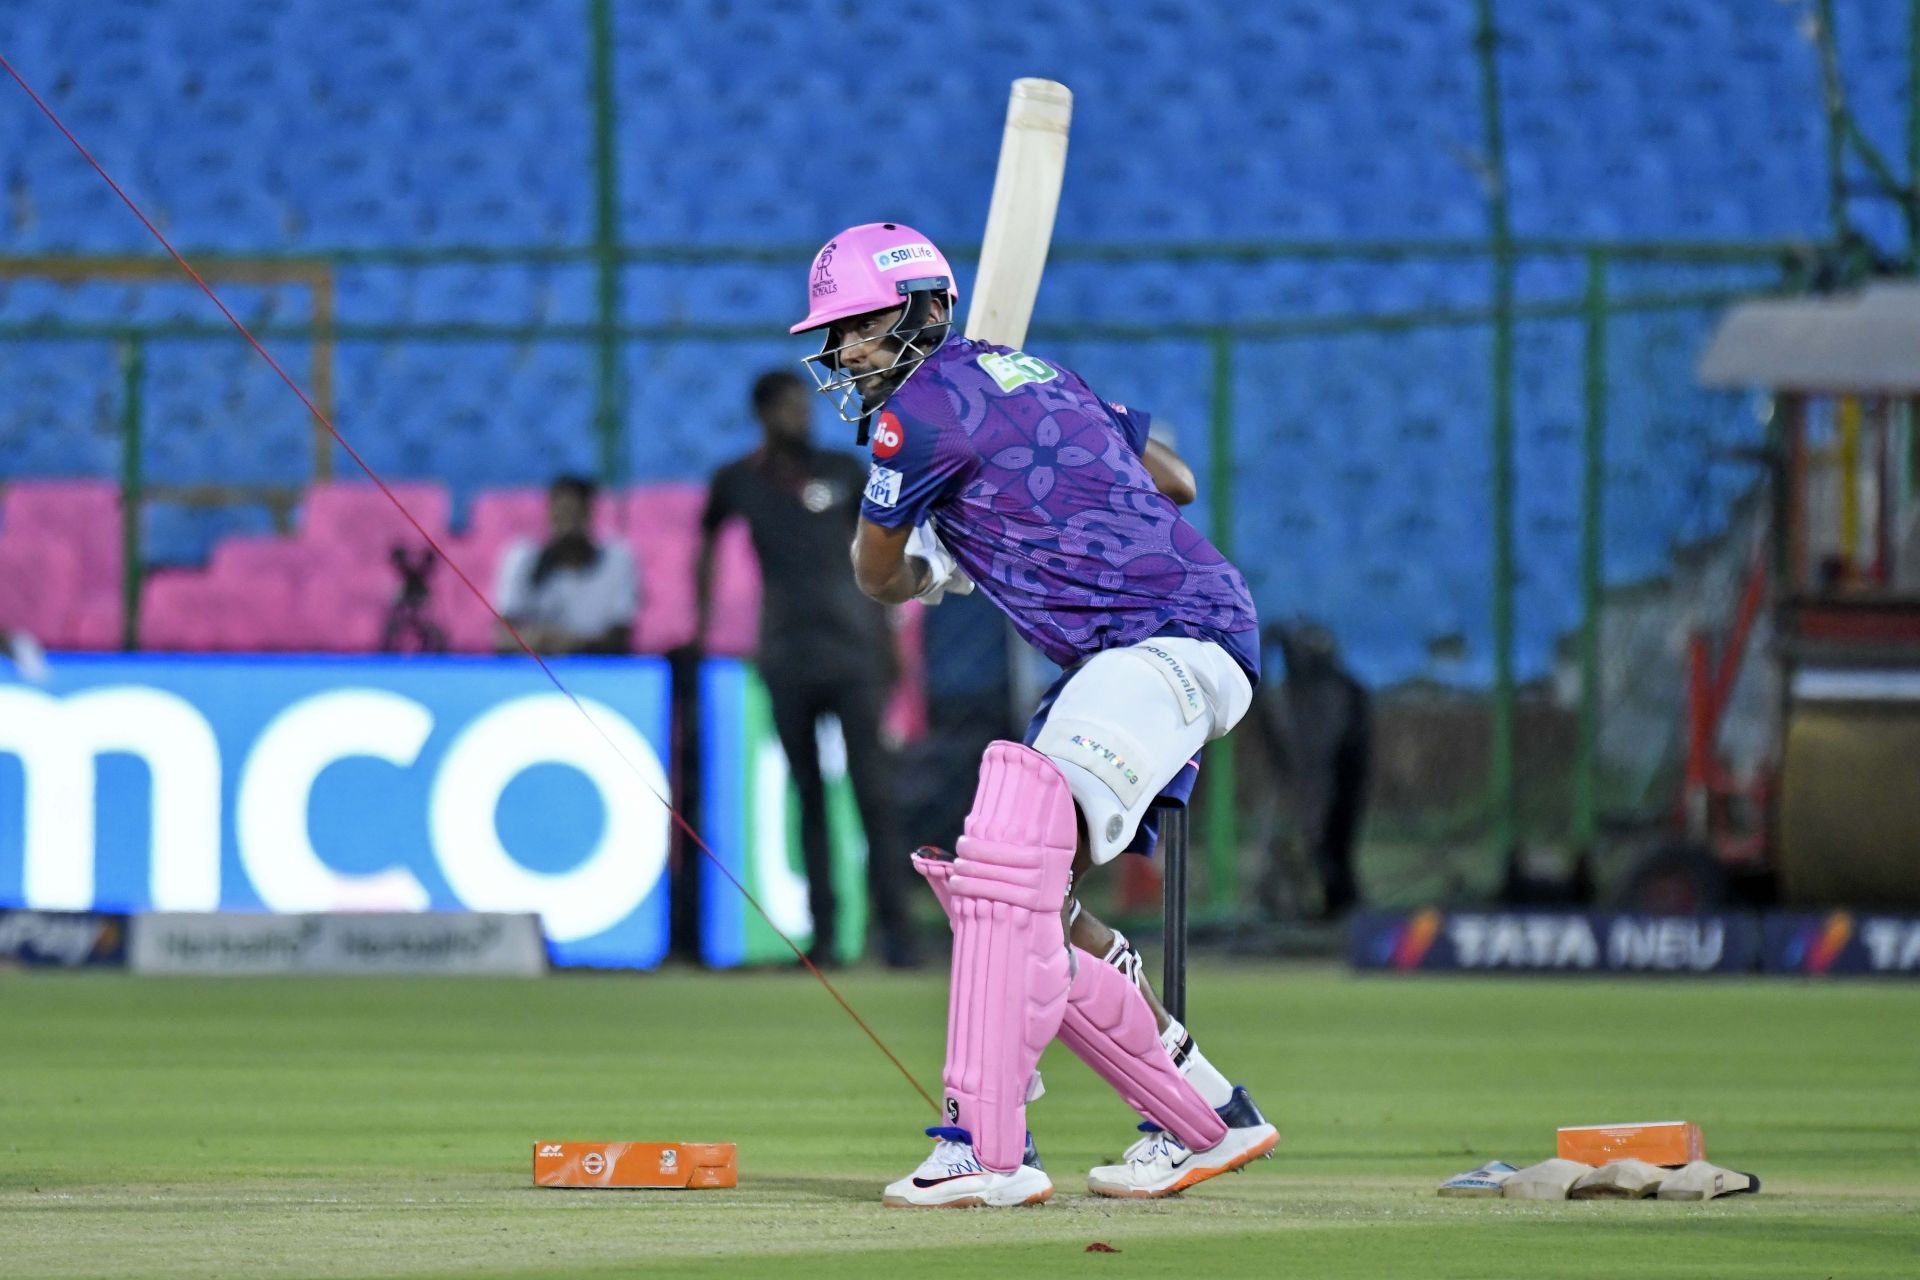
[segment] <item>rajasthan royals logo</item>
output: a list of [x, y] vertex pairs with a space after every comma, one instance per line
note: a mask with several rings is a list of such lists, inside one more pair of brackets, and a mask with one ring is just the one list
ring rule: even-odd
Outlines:
[[811, 280], [811, 296], [816, 299], [834, 294], [837, 290], [837, 286], [832, 276], [831, 268], [838, 242], [830, 242], [818, 255], [815, 262]]

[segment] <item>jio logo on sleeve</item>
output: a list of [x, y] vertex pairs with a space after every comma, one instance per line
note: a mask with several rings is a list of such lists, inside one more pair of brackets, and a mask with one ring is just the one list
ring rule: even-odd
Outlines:
[[883, 410], [872, 436], [873, 452], [877, 458], [891, 458], [899, 452], [904, 443], [904, 430], [897, 416], [891, 410]]

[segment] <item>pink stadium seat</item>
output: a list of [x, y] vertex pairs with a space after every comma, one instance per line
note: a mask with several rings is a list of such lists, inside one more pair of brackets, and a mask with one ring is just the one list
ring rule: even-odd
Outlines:
[[295, 539], [244, 535], [225, 538], [215, 544], [208, 562], [208, 574], [220, 578], [237, 575], [244, 577], [281, 577], [298, 586], [310, 574], [317, 559], [324, 559], [327, 553]]
[[639, 652], [663, 652], [691, 641], [696, 620], [693, 576], [699, 541], [697, 529], [657, 523], [637, 529], [630, 537], [640, 575], [642, 606], [634, 632], [634, 649]]
[[119, 583], [111, 593], [94, 590], [76, 602], [70, 615], [70, 627], [59, 647], [95, 651], [116, 650], [122, 647], [124, 603], [119, 594]]
[[304, 651], [364, 653], [377, 651], [386, 615], [398, 587], [397, 573], [386, 563], [367, 564], [349, 557], [322, 564], [309, 579], [296, 607], [300, 622], [298, 648]]
[[[494, 652], [495, 620], [491, 612], [446, 565], [440, 565], [431, 583], [435, 618], [447, 631], [449, 651], [468, 653]], [[448, 553], [478, 588], [492, 601], [500, 557], [512, 535], [484, 538], [476, 534], [447, 544]]]
[[55, 534], [70, 542], [79, 556], [81, 571], [89, 576], [111, 576], [117, 583], [122, 555], [122, 528], [118, 488], [113, 482], [93, 480], [39, 480], [11, 482], [0, 500], [0, 537], [14, 537], [24, 534]]
[[435, 610], [435, 619], [445, 628], [449, 652], [484, 654], [496, 652], [496, 620], [489, 610], [463, 590], [457, 595], [449, 595]]
[[543, 538], [547, 530], [547, 497], [545, 489], [529, 488], [485, 490], [475, 496], [468, 519], [468, 538], [500, 545], [516, 537]]
[[214, 547], [205, 576], [218, 598], [250, 602], [244, 610], [225, 625], [223, 647], [256, 651], [307, 650], [316, 647], [302, 602], [313, 578], [329, 570], [335, 551], [286, 538], [242, 536], [220, 540]]
[[[424, 544], [420, 534], [384, 493], [369, 483], [334, 482], [311, 487], [304, 503], [300, 541], [324, 547], [362, 563], [387, 567], [390, 550], [396, 543], [414, 549]], [[393, 494], [437, 542], [448, 537], [450, 502], [445, 488], [435, 483], [404, 482], [390, 485]]]
[[116, 517], [118, 510], [118, 486], [113, 480], [78, 478], [17, 479], [8, 483], [0, 500], [0, 517], [9, 522], [24, 519], [56, 525], [78, 512], [97, 519]]
[[[696, 617], [694, 575], [700, 542], [699, 519], [707, 498], [705, 487], [697, 484], [664, 484], [639, 487], [627, 495], [621, 507], [640, 571], [643, 606], [635, 634], [635, 651], [662, 652], [692, 640]], [[713, 653], [741, 654], [751, 652], [757, 632], [759, 585], [758, 568], [744, 526], [723, 528], [716, 551], [715, 590], [708, 648]]]
[[149, 574], [143, 586], [139, 628], [141, 647], [150, 650], [181, 651], [204, 651], [216, 649], [225, 611], [202, 573], [188, 571]]
[[667, 483], [635, 487], [618, 505], [621, 525], [630, 536], [640, 536], [662, 528], [697, 532], [700, 516], [705, 506], [707, 491], [704, 485], [689, 483]]
[[278, 572], [258, 575], [238, 574], [209, 579], [210, 588], [222, 601], [225, 609], [219, 647], [244, 652], [269, 652], [300, 648], [303, 638], [297, 604], [305, 589]]
[[142, 647], [154, 650], [206, 652], [261, 652], [293, 648], [296, 590], [280, 575], [253, 577], [237, 573], [221, 576], [192, 572], [165, 572], [151, 575], [144, 588], [141, 621]]
[[19, 532], [0, 539], [0, 630], [24, 629], [49, 647], [70, 647], [72, 615], [80, 582], [79, 557], [69, 542], [56, 534]]
[[455, 566], [491, 600], [495, 594], [501, 563], [509, 545], [522, 539], [517, 535], [475, 533], [455, 538], [446, 547], [454, 566], [442, 563], [436, 569], [431, 583], [434, 599], [451, 601], [461, 596], [479, 607], [454, 570]]

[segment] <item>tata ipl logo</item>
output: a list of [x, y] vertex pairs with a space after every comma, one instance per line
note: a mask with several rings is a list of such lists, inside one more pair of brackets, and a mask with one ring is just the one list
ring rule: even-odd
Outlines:
[[1807, 926], [1789, 943], [1786, 959], [1788, 966], [1810, 974], [1828, 974], [1854, 935], [1854, 924], [1849, 912], [1834, 912], [1818, 923]]
[[1419, 968], [1441, 931], [1443, 916], [1439, 910], [1427, 908], [1414, 913], [1395, 927], [1385, 932], [1380, 941], [1379, 950], [1385, 953], [1387, 966], [1396, 970], [1414, 970]]

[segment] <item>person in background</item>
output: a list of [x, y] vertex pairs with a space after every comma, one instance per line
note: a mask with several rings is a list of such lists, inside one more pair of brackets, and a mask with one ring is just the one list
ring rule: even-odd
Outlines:
[[[582, 477], [562, 475], [549, 486], [549, 538], [542, 546], [524, 538], [508, 545], [501, 559], [495, 594], [497, 608], [535, 651], [545, 655], [582, 654], [623, 654], [631, 651], [632, 626], [639, 604], [639, 578], [631, 549], [621, 542], [596, 543], [591, 535], [596, 488]], [[504, 653], [518, 648], [504, 628], [499, 628], [498, 647]]]
[[721, 525], [733, 516], [745, 519], [762, 572], [763, 587], [757, 667], [770, 695], [773, 719], [800, 798], [802, 847], [814, 928], [809, 960], [830, 963], [839, 907], [831, 878], [826, 798], [816, 735], [819, 722], [828, 715], [838, 719], [846, 750], [847, 766], [866, 838], [869, 899], [884, 959], [892, 967], [911, 967], [919, 962], [901, 892], [902, 862], [889, 753], [882, 742], [882, 716], [898, 669], [889, 611], [861, 593], [846, 571], [847, 549], [856, 527], [867, 468], [851, 454], [816, 448], [811, 439], [811, 395], [800, 377], [784, 370], [765, 373], [752, 385], [752, 407], [764, 434], [759, 447], [715, 471], [702, 519], [702, 542], [696, 570], [697, 646], [704, 646], [710, 620], [716, 538]]
[[[1360, 905], [1361, 896], [1354, 870], [1354, 851], [1365, 812], [1372, 755], [1372, 711], [1369, 691], [1342, 662], [1334, 636], [1322, 626], [1301, 620], [1292, 625], [1271, 625], [1263, 633], [1267, 644], [1278, 648], [1284, 660], [1285, 682], [1261, 688], [1256, 701], [1279, 760], [1301, 845], [1321, 881], [1323, 918], [1339, 919]], [[1277, 914], [1279, 867], [1277, 859], [1262, 878], [1260, 896], [1269, 913]]]

